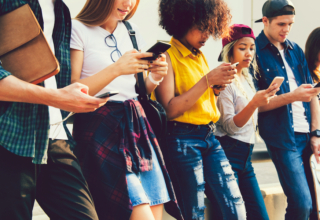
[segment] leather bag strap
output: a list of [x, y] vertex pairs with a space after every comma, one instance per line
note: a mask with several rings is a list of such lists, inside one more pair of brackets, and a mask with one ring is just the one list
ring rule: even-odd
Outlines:
[[[138, 45], [136, 39], [135, 31], [132, 28], [131, 24], [127, 21], [123, 21], [124, 24], [128, 30], [129, 35], [131, 39], [133, 46], [138, 52], [139, 50]], [[143, 96], [147, 96], [147, 93], [144, 80], [143, 73], [141, 73], [143, 72], [137, 73], [138, 82], [139, 94], [139, 95]]]

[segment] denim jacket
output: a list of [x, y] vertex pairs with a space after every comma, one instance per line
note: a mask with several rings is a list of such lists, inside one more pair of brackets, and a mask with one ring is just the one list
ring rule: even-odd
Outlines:
[[[292, 105], [288, 104], [279, 108], [266, 112], [259, 113], [258, 121], [260, 134], [267, 145], [283, 149], [292, 150], [296, 150], [293, 124]], [[260, 74], [258, 74], [256, 84], [259, 90], [263, 90], [268, 88], [275, 76], [283, 76], [285, 79], [276, 95], [284, 94], [290, 92], [288, 77], [280, 52], [268, 39], [263, 30], [256, 39], [256, 56]], [[313, 83], [303, 51], [297, 44], [287, 39], [283, 44], [285, 58], [288, 64], [291, 68], [294, 74], [298, 87], [302, 84], [313, 84]], [[309, 126], [311, 125], [311, 120], [310, 103], [303, 101], [303, 105]]]

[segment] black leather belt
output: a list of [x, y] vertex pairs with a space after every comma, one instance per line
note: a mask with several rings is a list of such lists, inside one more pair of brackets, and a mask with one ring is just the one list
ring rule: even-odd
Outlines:
[[177, 126], [182, 127], [188, 128], [197, 127], [201, 127], [199, 128], [204, 127], [211, 129], [209, 130], [215, 131], [216, 127], [216, 125], [212, 122], [211, 122], [206, 125], [197, 125], [186, 123], [179, 122], [173, 121], [169, 121], [167, 122], [168, 128], [171, 127]]

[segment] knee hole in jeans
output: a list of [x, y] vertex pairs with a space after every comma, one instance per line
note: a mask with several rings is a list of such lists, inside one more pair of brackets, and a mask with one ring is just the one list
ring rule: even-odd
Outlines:
[[[244, 206], [244, 202], [240, 193], [237, 182], [234, 176], [234, 173], [228, 161], [222, 161], [220, 164], [222, 168], [222, 173], [218, 173], [220, 184], [222, 188], [225, 187], [230, 190], [231, 195], [223, 194], [225, 203], [226, 206], [230, 208], [232, 214], [238, 214], [236, 215], [241, 216], [246, 215]], [[234, 194], [231, 193], [236, 193]], [[243, 218], [238, 218], [241, 219]]]
[[204, 197], [205, 183], [204, 178], [202, 161], [200, 161], [198, 165], [194, 168], [194, 172], [197, 184], [197, 201], [198, 199], [197, 206], [195, 207], [193, 207], [192, 214], [192, 219], [200, 220], [204, 220], [204, 211], [206, 207], [204, 204]]

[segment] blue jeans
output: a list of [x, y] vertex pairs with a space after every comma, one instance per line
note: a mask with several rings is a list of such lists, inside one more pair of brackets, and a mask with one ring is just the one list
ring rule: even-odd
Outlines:
[[[269, 220], [269, 219], [265, 204], [257, 181], [251, 161], [251, 157], [253, 149], [253, 144], [246, 143], [232, 138], [228, 136], [218, 137], [218, 139], [231, 165], [238, 183], [245, 205], [247, 213], [247, 219], [250, 220]], [[214, 219], [221, 219], [221, 213], [216, 207], [216, 202], [212, 202], [213, 204], [214, 211], [216, 214]]]
[[228, 220], [239, 219], [246, 219], [246, 213], [245, 208], [238, 185], [232, 171], [231, 167], [219, 142], [215, 137], [213, 132], [214, 128], [214, 124], [208, 125], [194, 125], [175, 122], [169, 122], [168, 125], [167, 145], [163, 151], [167, 166], [175, 191], [179, 205], [186, 220], [193, 219], [204, 220], [204, 197], [205, 189], [209, 200], [216, 199], [222, 212], [223, 218]]
[[305, 133], [295, 133], [295, 138], [297, 149], [292, 151], [280, 149], [269, 145], [267, 147], [272, 160], [277, 170], [280, 182], [287, 198], [288, 205], [286, 211], [285, 220], [309, 220], [317, 220], [316, 211], [315, 192], [309, 162], [310, 156], [312, 153], [309, 142], [310, 140], [309, 134]]

